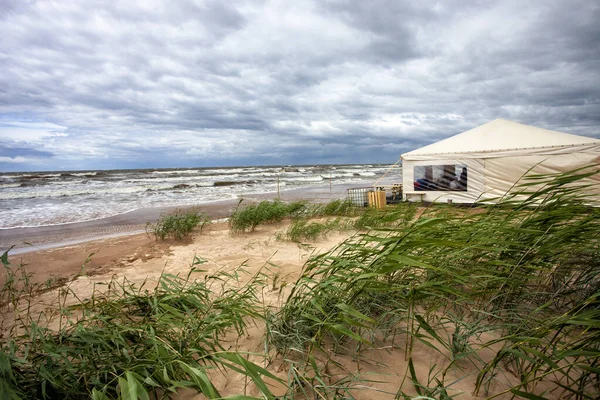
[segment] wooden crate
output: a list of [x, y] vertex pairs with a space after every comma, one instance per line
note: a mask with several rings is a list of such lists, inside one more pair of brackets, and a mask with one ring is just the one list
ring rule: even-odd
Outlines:
[[374, 207], [378, 209], [382, 209], [385, 208], [386, 204], [386, 192], [384, 191], [378, 190], [376, 191], [368, 192], [369, 198], [368, 202], [370, 207]]

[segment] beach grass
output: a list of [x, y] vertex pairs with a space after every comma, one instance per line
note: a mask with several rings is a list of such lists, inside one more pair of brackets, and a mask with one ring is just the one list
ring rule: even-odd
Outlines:
[[292, 218], [297, 221], [307, 221], [312, 218], [325, 217], [342, 216], [349, 217], [358, 215], [361, 212], [354, 207], [350, 201], [337, 199], [323, 204], [312, 204], [305, 201], [284, 202], [278, 199], [272, 201], [265, 200], [257, 204], [242, 205], [242, 199], [229, 219], [229, 224], [232, 231], [237, 233], [250, 232], [254, 231], [259, 225], [279, 222], [286, 218]]
[[306, 217], [324, 217], [337, 216], [352, 217], [360, 214], [361, 212], [349, 199], [336, 199], [327, 203], [319, 204], [312, 204], [302, 213]]
[[229, 225], [232, 232], [242, 233], [255, 231], [256, 227], [262, 224], [270, 224], [282, 221], [284, 218], [292, 216], [297, 212], [306, 207], [306, 202], [300, 201], [288, 203], [278, 200], [264, 200], [257, 204], [242, 205], [243, 198], [229, 219]]
[[178, 240], [182, 239], [187, 236], [195, 229], [202, 230], [208, 224], [210, 224], [210, 218], [197, 208], [193, 208], [182, 210], [179, 209], [172, 213], [163, 215], [154, 223], [147, 223], [146, 227], [147, 233], [154, 235], [156, 240], [164, 240], [168, 238], [172, 238]]
[[300, 243], [306, 241], [315, 241], [323, 237], [332, 232], [340, 232], [352, 230], [354, 229], [353, 220], [346, 218], [322, 218], [318, 220], [314, 220], [306, 217], [297, 217], [292, 220], [283, 237], [284, 238], [291, 241]]
[[38, 288], [28, 280], [22, 280], [21, 268], [12, 268], [5, 253], [2, 259], [5, 268], [10, 276], [2, 291], [0, 309], [3, 319], [3, 333], [0, 351], [0, 397], [4, 399], [136, 399], [169, 398], [182, 389], [193, 389], [211, 398], [222, 398], [209, 376], [214, 368], [241, 373], [263, 393], [262, 397], [273, 398], [262, 377], [278, 380], [274, 375], [223, 345], [224, 335], [233, 330], [240, 336], [246, 332], [248, 322], [263, 318], [256, 290], [264, 285], [261, 273], [249, 277], [247, 284], [240, 284], [238, 278], [245, 273], [241, 270], [205, 275], [195, 268], [204, 262], [199, 258], [187, 276], [162, 274], [155, 285], [149, 287], [148, 281], [138, 285], [124, 278], [96, 286], [89, 298], [81, 299], [67, 286], [58, 291], [57, 307], [52, 313], [36, 311], [30, 301]]
[[339, 232], [358, 231], [378, 227], [398, 226], [415, 217], [417, 210], [417, 205], [413, 203], [401, 203], [381, 209], [371, 207], [365, 208], [355, 206], [348, 200], [342, 200], [338, 199], [325, 204], [315, 204], [309, 205], [301, 212], [296, 214], [283, 237], [294, 242], [314, 241], [327, 235], [332, 232]]
[[[577, 182], [598, 171], [577, 171], [556, 176], [535, 176], [535, 188], [528, 180], [498, 204], [474, 210], [432, 206], [416, 219], [414, 209], [401, 207], [377, 219], [377, 211], [367, 211], [360, 219], [374, 228], [309, 261], [280, 310], [270, 317], [267, 332], [268, 341], [285, 357], [295, 360], [295, 365], [311, 366], [317, 357], [323, 364], [334, 360], [330, 353], [362, 355], [360, 349], [390, 345], [402, 351], [407, 361], [406, 377], [394, 395], [398, 398], [450, 398], [454, 381], [445, 378], [463, 360], [475, 366], [478, 372], [475, 393], [493, 398], [504, 393], [525, 398], [562, 398], [593, 399], [600, 395], [600, 300], [600, 215], [598, 209], [586, 206], [585, 187], [575, 188]], [[445, 366], [433, 366], [425, 382], [414, 371], [413, 349], [418, 342], [449, 359]], [[490, 383], [503, 374], [510, 374], [517, 382], [496, 393], [489, 392]], [[334, 377], [322, 377], [328, 383], [311, 388], [316, 397], [333, 398]], [[497, 349], [495, 356], [486, 362], [478, 355], [481, 350]]]

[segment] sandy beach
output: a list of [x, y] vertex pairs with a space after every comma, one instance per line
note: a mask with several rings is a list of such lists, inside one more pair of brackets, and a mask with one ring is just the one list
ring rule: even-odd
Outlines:
[[[233, 233], [226, 219], [238, 205], [239, 199], [198, 205], [214, 221], [202, 230], [197, 229], [184, 239], [158, 241], [144, 230], [145, 225], [172, 209], [146, 209], [96, 221], [36, 228], [1, 230], [2, 246], [17, 244], [16, 251], [9, 254], [9, 260], [13, 266], [21, 265], [34, 281], [45, 288], [38, 293], [31, 304], [34, 310], [52, 315], [56, 311], [57, 298], [63, 307], [77, 304], [82, 299], [87, 299], [109, 282], [127, 281], [140, 287], [154, 287], [162, 274], [185, 276], [194, 268], [194, 262], [200, 260], [200, 279], [221, 272], [240, 274], [242, 283], [251, 276], [261, 273], [264, 277], [259, 296], [262, 309], [275, 312], [284, 305], [293, 288], [297, 287], [306, 262], [314, 256], [331, 250], [353, 236], [364, 233], [353, 228], [330, 232], [316, 239], [299, 243], [286, 239], [286, 233], [291, 224], [290, 220], [258, 226], [253, 232]], [[393, 334], [394, 339], [379, 341], [377, 346], [358, 350], [346, 349], [340, 352], [326, 347], [328, 361], [318, 360], [322, 372], [332, 379], [357, 379], [350, 383], [352, 398], [373, 400], [394, 399], [399, 390], [417, 396], [409, 375], [415, 374], [421, 382], [436, 383], [431, 374], [432, 369], [447, 369], [446, 382], [452, 382], [445, 387], [449, 395], [458, 395], [462, 398], [484, 399], [492, 395], [499, 399], [512, 398], [507, 390], [519, 383], [517, 376], [507, 368], [500, 368], [479, 393], [475, 395], [479, 370], [476, 364], [468, 360], [453, 359], [451, 348], [439, 347], [435, 349], [425, 342], [411, 342], [410, 364], [405, 354], [409, 341], [402, 335]], [[239, 336], [233, 331], [218, 339], [222, 348], [247, 354], [248, 359], [285, 381], [289, 380], [290, 359], [265, 348], [265, 322], [252, 319], [246, 334]], [[223, 373], [215, 369], [210, 372], [210, 379], [223, 396], [245, 395], [260, 396], [260, 390], [238, 372]], [[345, 197], [348, 186], [336, 185], [285, 192], [279, 197], [286, 201], [305, 199], [312, 202], [327, 202]], [[491, 343], [478, 349], [477, 358], [484, 363], [492, 361], [502, 346], [495, 333], [482, 331], [470, 344]], [[207, 397], [184, 389], [173, 398], [200, 400]], [[282, 384], [269, 379], [270, 389], [275, 395], [283, 395], [287, 388]], [[249, 202], [277, 198], [276, 192], [244, 199]], [[445, 337], [452, 335], [452, 330], [436, 328], [438, 335]], [[552, 386], [543, 381], [537, 386], [538, 391], [551, 390]], [[418, 219], [426, 208], [418, 207], [414, 214]]]
[[[237, 206], [238, 200], [198, 205], [201, 209], [216, 221], [200, 232], [196, 231], [189, 237], [182, 240], [157, 241], [143, 230], [146, 224], [172, 209], [146, 209], [96, 221], [36, 228], [0, 230], [1, 245], [18, 244], [14, 255], [12, 250], [8, 260], [14, 265], [23, 265], [33, 281], [57, 288], [41, 294], [38, 300], [40, 307], [53, 303], [61, 286], [66, 285], [81, 298], [89, 297], [96, 285], [125, 278], [134, 283], [153, 282], [163, 273], [186, 275], [196, 256], [206, 261], [201, 267], [209, 274], [222, 270], [232, 271], [242, 266], [250, 275], [266, 269], [271, 279], [277, 275], [276, 282], [262, 293], [265, 306], [279, 307], [300, 275], [304, 264], [312, 256], [330, 250], [356, 232], [352, 231], [333, 233], [317, 241], [301, 244], [277, 239], [289, 227], [289, 221], [258, 227], [254, 232], [242, 234], [231, 233], [227, 222], [223, 222]], [[378, 390], [358, 393], [357, 398], [380, 399], [392, 398], [390, 392], [396, 390], [406, 370], [406, 363], [399, 352], [380, 349], [369, 355], [378, 362], [373, 365], [355, 363], [351, 356], [340, 355], [337, 360], [351, 370], [375, 376], [382, 382], [374, 386]], [[303, 199], [314, 202], [324, 202], [345, 197], [348, 186], [338, 185], [284, 192], [280, 198], [286, 201]], [[242, 376], [235, 373], [210, 377], [223, 395], [243, 394], [260, 395], [255, 386], [247, 386]], [[245, 338], [232, 337], [226, 339], [239, 350], [260, 354], [264, 351], [264, 325], [253, 325]], [[288, 369], [280, 359], [268, 368], [285, 380]], [[423, 364], [416, 366], [420, 374], [426, 375], [429, 365], [430, 350], [422, 348]], [[181, 399], [205, 399], [203, 395], [185, 391], [181, 392]], [[277, 198], [276, 192], [246, 199], [252, 201]], [[285, 393], [285, 388], [274, 383], [273, 392]], [[458, 388], [471, 390], [474, 379]], [[259, 363], [265, 360], [258, 355], [253, 357], [253, 361]], [[435, 355], [437, 362], [444, 362], [441, 355]]]
[[[277, 224], [260, 226], [254, 232], [242, 234], [231, 234], [227, 222], [217, 222], [183, 240], [156, 241], [145, 233], [90, 240], [80, 243], [27, 252], [9, 258], [13, 264], [23, 264], [36, 282], [47, 282], [58, 287], [66, 284], [80, 298], [89, 297], [96, 285], [125, 278], [138, 284], [155, 282], [162, 273], [187, 275], [195, 258], [200, 257], [204, 262], [202, 268], [207, 275], [223, 270], [232, 271], [242, 266], [251, 275], [263, 270], [273, 282], [263, 289], [262, 297], [265, 307], [280, 307], [302, 270], [304, 264], [312, 256], [330, 250], [356, 232], [352, 231], [333, 233], [316, 241], [303, 244], [278, 239], [289, 225], [289, 220]], [[400, 350], [389, 347], [369, 350], [363, 355], [372, 362], [357, 362], [351, 354], [336, 354], [336, 360], [350, 372], [363, 374], [373, 381], [368, 388], [357, 390], [355, 399], [391, 399], [406, 374], [407, 364]], [[256, 353], [249, 359], [259, 364], [264, 363], [264, 325], [253, 324], [245, 337], [228, 336], [222, 344], [236, 347], [238, 351]], [[230, 372], [226, 375], [216, 372], [211, 378], [223, 396], [245, 394], [259, 396], [259, 391], [252, 385], [248, 385], [241, 374]], [[426, 376], [432, 363], [443, 364], [448, 362], [443, 353], [435, 353], [423, 345], [416, 345], [414, 353], [419, 361], [414, 367], [420, 376]], [[287, 364], [279, 358], [268, 365], [270, 371], [285, 380], [287, 376]], [[472, 374], [455, 385], [454, 390], [469, 393], [473, 390], [476, 375]], [[54, 302], [59, 291], [55, 289], [41, 294], [37, 300], [39, 307], [46, 307]], [[183, 391], [178, 398], [199, 400], [207, 398], [194, 392]], [[222, 204], [214, 208], [215, 212], [224, 213], [232, 204]], [[273, 383], [274, 394], [285, 392], [285, 388], [279, 384]], [[347, 372], [337, 368], [341, 376]]]

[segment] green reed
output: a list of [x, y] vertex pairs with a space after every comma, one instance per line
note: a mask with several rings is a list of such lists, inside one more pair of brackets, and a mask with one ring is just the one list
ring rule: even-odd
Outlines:
[[233, 232], [239, 232], [254, 231], [256, 227], [262, 224], [271, 224], [282, 220], [293, 215], [304, 208], [306, 204], [305, 202], [296, 202], [288, 203], [278, 200], [271, 201], [265, 200], [257, 204], [250, 204], [245, 206], [241, 206], [242, 200], [229, 219], [229, 223], [230, 227]]
[[[169, 398], [183, 388], [194, 389], [209, 398], [222, 398], [218, 390], [211, 381], [210, 370], [239, 371], [258, 387], [264, 398], [274, 398], [262, 377], [278, 380], [270, 373], [239, 354], [224, 348], [223, 337], [231, 330], [242, 336], [249, 320], [263, 318], [257, 296], [257, 289], [265, 285], [261, 273], [251, 277], [243, 286], [237, 280], [243, 271], [205, 275], [194, 267], [186, 276], [162, 274], [154, 287], [147, 282], [138, 285], [124, 278], [96, 286], [89, 299], [80, 299], [67, 285], [58, 291], [58, 304], [52, 307], [55, 311], [51, 316], [46, 308], [39, 312], [29, 301], [37, 288], [29, 281], [16, 280], [5, 253], [3, 259], [9, 278], [2, 291], [4, 301], [0, 310], [4, 317], [12, 315], [13, 326], [5, 328], [0, 350], [0, 398], [15, 399], [134, 399]], [[74, 298], [74, 305], [68, 305], [66, 298]], [[196, 259], [196, 267], [203, 261]]]
[[[414, 210], [407, 208], [393, 217], [386, 215], [386, 222], [369, 223], [375, 228], [346, 242], [333, 251], [310, 260], [280, 311], [269, 319], [267, 339], [282, 355], [307, 362], [313, 354], [329, 359], [328, 350], [361, 353], [361, 349], [390, 343], [404, 351], [408, 364], [405, 381], [395, 396], [406, 399], [411, 394], [440, 397], [449, 396], [451, 384], [445, 380], [446, 373], [465, 360], [478, 368], [476, 392], [486, 394], [489, 384], [500, 374], [513, 374], [520, 383], [501, 391], [523, 397], [597, 398], [600, 393], [600, 256], [600, 211], [587, 205], [587, 179], [598, 174], [597, 170], [589, 168], [558, 175], [528, 177], [496, 205], [482, 206], [476, 209], [432, 206], [416, 219]], [[417, 342], [448, 357], [448, 364], [431, 371], [432, 380], [421, 383], [412, 369], [412, 352]], [[502, 347], [491, 362], [483, 362], [477, 351], [494, 346]], [[552, 384], [552, 393], [546, 393], [539, 384], [543, 381]], [[494, 339], [483, 340], [482, 332], [489, 332]]]
[[311, 218], [321, 217], [344, 216], [353, 216], [357, 214], [356, 208], [347, 200], [334, 200], [328, 203], [322, 204], [310, 204], [304, 201], [291, 202], [287, 203], [277, 199], [273, 201], [265, 200], [257, 204], [251, 204], [242, 206], [242, 200], [230, 217], [229, 221], [230, 227], [233, 232], [251, 232], [255, 230], [257, 226], [264, 224], [270, 224], [282, 221], [285, 218], [292, 218], [296, 221], [306, 221]]
[[163, 215], [154, 223], [148, 223], [146, 227], [147, 232], [153, 235], [157, 239], [164, 240], [168, 238], [172, 238], [179, 240], [187, 236], [195, 229], [199, 228], [200, 232], [207, 224], [210, 224], [210, 218], [198, 209], [192, 208], [194, 209], [176, 210], [174, 213]]

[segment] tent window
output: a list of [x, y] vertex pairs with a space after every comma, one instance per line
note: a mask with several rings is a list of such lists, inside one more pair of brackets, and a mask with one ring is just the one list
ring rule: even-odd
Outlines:
[[454, 165], [427, 165], [414, 167], [414, 191], [467, 191], [468, 181], [467, 165]]

